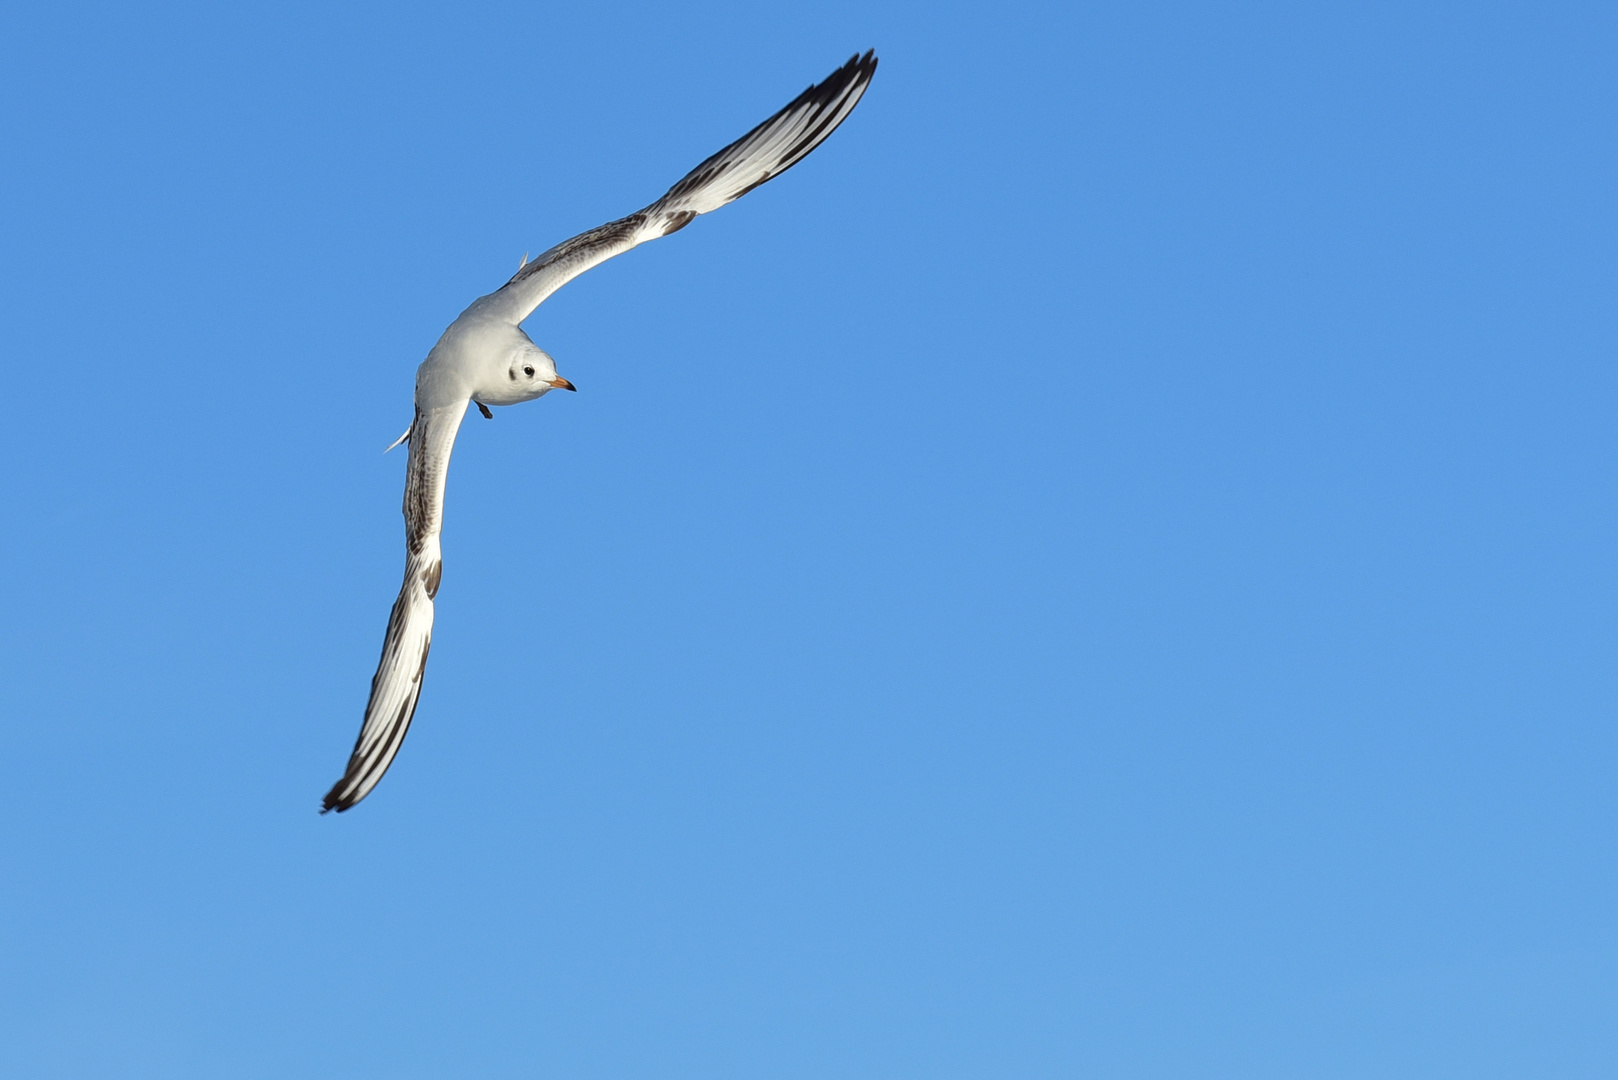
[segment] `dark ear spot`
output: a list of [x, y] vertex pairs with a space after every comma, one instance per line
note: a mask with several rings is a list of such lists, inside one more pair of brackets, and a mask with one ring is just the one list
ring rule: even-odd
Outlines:
[[535, 369], [531, 366], [525, 366], [523, 370], [526, 376], [532, 377], [535, 373]]
[[515, 369], [511, 369], [508, 373], [509, 378], [512, 382], [516, 380], [517, 376]]

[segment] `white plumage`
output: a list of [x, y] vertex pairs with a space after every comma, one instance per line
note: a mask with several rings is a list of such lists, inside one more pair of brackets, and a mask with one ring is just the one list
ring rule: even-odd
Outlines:
[[410, 440], [405, 497], [407, 559], [404, 583], [393, 607], [361, 730], [344, 774], [324, 798], [322, 812], [349, 810], [372, 790], [396, 756], [415, 712], [431, 642], [433, 603], [441, 578], [440, 534], [447, 467], [456, 436], [468, 405], [509, 405], [537, 398], [553, 389], [574, 389], [556, 373], [552, 357], [534, 345], [519, 326], [546, 298], [577, 275], [644, 242], [678, 231], [699, 215], [721, 207], [791, 167], [823, 141], [859, 102], [878, 65], [873, 52], [855, 57], [738, 140], [706, 159], [646, 209], [569, 239], [522, 265], [502, 288], [473, 302], [447, 329], [417, 371], [414, 420], [400, 441]]

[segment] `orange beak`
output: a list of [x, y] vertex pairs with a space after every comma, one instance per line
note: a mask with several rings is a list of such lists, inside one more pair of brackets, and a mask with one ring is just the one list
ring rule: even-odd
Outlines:
[[553, 388], [563, 389], [576, 392], [576, 387], [569, 381], [564, 378], [558, 376], [547, 384]]

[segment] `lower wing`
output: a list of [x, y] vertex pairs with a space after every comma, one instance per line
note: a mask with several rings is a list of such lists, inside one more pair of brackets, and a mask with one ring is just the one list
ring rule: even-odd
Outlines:
[[404, 585], [392, 608], [379, 666], [373, 680], [362, 728], [342, 778], [333, 786], [323, 799], [322, 812], [347, 810], [364, 798], [382, 777], [405, 738], [418, 701], [430, 646], [434, 612], [433, 603], [441, 565], [436, 541], [419, 557], [413, 554], [408, 558]]
[[431, 641], [435, 598], [441, 579], [440, 533], [445, 479], [450, 452], [467, 404], [464, 400], [451, 407], [418, 411], [409, 433], [410, 449], [404, 505], [407, 541], [407, 562], [403, 585], [391, 613], [378, 668], [374, 676], [362, 726], [344, 774], [324, 797], [322, 812], [349, 810], [373, 789], [392, 762], [408, 730], [418, 701]]

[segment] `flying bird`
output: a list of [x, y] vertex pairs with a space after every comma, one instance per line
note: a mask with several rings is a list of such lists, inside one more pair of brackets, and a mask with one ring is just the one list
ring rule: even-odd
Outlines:
[[416, 710], [430, 647], [435, 604], [442, 571], [440, 536], [447, 467], [456, 436], [469, 403], [491, 418], [489, 406], [513, 405], [540, 397], [554, 389], [576, 389], [557, 373], [552, 356], [535, 346], [520, 325], [545, 299], [577, 275], [640, 244], [681, 230], [697, 216], [722, 207], [790, 168], [826, 139], [852, 111], [872, 79], [878, 59], [870, 52], [856, 56], [745, 135], [702, 162], [648, 207], [562, 242], [521, 267], [502, 288], [475, 301], [448, 327], [417, 371], [413, 422], [397, 443], [409, 441], [403, 511], [407, 546], [404, 582], [392, 609], [359, 735], [343, 776], [324, 797], [322, 812], [350, 810], [375, 787], [397, 754]]

